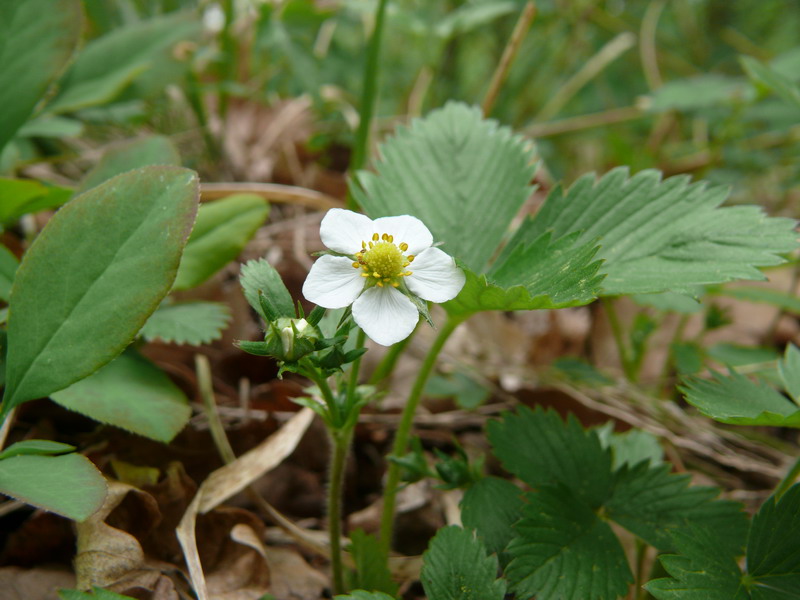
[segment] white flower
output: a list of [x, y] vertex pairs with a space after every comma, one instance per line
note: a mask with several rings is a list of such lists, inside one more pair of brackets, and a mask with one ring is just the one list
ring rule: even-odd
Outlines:
[[352, 313], [355, 321], [372, 340], [386, 347], [406, 338], [416, 326], [419, 317], [417, 308], [408, 295], [439, 303], [451, 300], [459, 293], [465, 282], [465, 276], [448, 254], [434, 247], [431, 233], [419, 219], [408, 215], [378, 218], [374, 221], [361, 214], [342, 209], [331, 209], [321, 221], [320, 236], [326, 247], [342, 256], [324, 255], [315, 262], [303, 286], [303, 294], [308, 300], [326, 308], [341, 308], [352, 304]]

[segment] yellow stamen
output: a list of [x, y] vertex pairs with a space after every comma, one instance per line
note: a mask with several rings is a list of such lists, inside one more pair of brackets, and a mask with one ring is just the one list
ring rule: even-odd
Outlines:
[[382, 288], [383, 287], [384, 287], [382, 282], [380, 281], [378, 281], [377, 284], [377, 286]]
[[389, 235], [388, 234], [388, 238], [387, 242], [388, 241], [391, 243], [393, 243], [393, 236]]
[[380, 278], [381, 277], [379, 273], [377, 271], [372, 273], [373, 277], [378, 278]]
[[389, 238], [388, 234], [384, 233], [381, 235], [381, 239], [384, 241], [390, 241]]
[[409, 255], [405, 258], [407, 259], [409, 263], [414, 261], [415, 257], [414, 255]]
[[377, 242], [380, 238], [378, 233], [374, 233], [372, 237], [372, 240], [376, 242], [376, 240]]
[[404, 252], [408, 250], [408, 244], [404, 242], [402, 242], [399, 246], [400, 250]]
[[391, 285], [396, 288], [399, 287], [399, 282], [393, 282]]
[[361, 266], [359, 262], [353, 262], [352, 264], [353, 268], [359, 268]]
[[365, 277], [369, 277], [369, 274], [367, 273], [361, 273], [361, 276], [367, 278]]

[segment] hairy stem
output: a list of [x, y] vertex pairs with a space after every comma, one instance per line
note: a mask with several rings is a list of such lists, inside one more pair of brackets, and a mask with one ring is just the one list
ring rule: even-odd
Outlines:
[[[419, 370], [408, 399], [403, 411], [392, 449], [392, 456], [398, 457], [406, 454], [412, 425], [417, 407], [421, 399], [424, 388], [438, 356], [447, 340], [464, 318], [450, 316], [443, 326], [428, 352]], [[396, 498], [400, 481], [401, 467], [395, 463], [390, 462], [388, 467], [381, 521], [380, 538], [382, 548], [387, 555], [391, 545]]]

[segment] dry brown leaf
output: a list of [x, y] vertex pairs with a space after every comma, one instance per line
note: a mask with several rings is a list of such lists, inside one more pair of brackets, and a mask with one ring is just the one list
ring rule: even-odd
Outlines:
[[319, 600], [322, 596], [322, 592], [328, 581], [324, 575], [309, 565], [301, 555], [292, 549], [276, 547], [266, 547], [265, 551], [272, 579], [270, 586], [270, 593], [280, 600]]
[[[257, 530], [263, 530], [263, 524], [255, 521], [256, 530], [250, 524], [238, 523], [228, 530], [225, 542], [219, 545], [221, 552], [221, 559], [213, 569], [206, 565], [209, 573], [207, 580], [208, 593], [213, 600], [256, 600], [269, 591], [270, 573], [264, 548]], [[244, 511], [234, 509], [231, 514], [243, 515]], [[216, 515], [217, 511], [208, 516]]]
[[258, 478], [279, 464], [292, 453], [313, 419], [314, 412], [307, 408], [299, 412], [279, 430], [259, 445], [234, 461], [213, 472], [203, 483], [189, 506], [176, 531], [188, 566], [193, 587], [200, 600], [210, 600], [205, 578], [198, 553], [195, 527], [198, 514], [206, 513], [246, 487]]
[[57, 590], [61, 588], [73, 588], [75, 584], [75, 576], [67, 570], [55, 568], [44, 568], [24, 569], [20, 567], [1, 567], [0, 572], [0, 599], [5, 600], [58, 600]]

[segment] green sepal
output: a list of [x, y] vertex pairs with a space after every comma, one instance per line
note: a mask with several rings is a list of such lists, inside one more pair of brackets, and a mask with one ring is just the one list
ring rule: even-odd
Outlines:
[[327, 310], [326, 308], [320, 306], [316, 306], [309, 314], [306, 319], [309, 323], [317, 327], [319, 323], [324, 316]]

